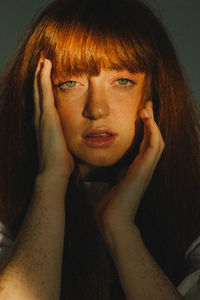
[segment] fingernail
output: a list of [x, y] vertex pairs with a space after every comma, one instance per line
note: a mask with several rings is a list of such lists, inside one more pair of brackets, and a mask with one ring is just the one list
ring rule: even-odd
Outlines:
[[141, 117], [143, 120], [149, 119], [150, 117], [150, 115], [147, 109], [146, 108], [142, 110]]
[[50, 62], [50, 60], [45, 58], [44, 62], [45, 66], [50, 65], [51, 60]]
[[147, 108], [146, 107], [146, 111], [149, 119], [151, 116], [151, 115]]
[[146, 108], [147, 112], [150, 118], [152, 116], [151, 111]]
[[151, 100], [148, 100], [146, 103], [145, 107], [151, 118], [153, 115], [153, 104]]
[[150, 99], [149, 102], [149, 103], [152, 108], [153, 103]]
[[43, 66], [44, 64], [44, 58], [41, 58], [40, 56], [39, 62], [40, 66]]
[[149, 110], [147, 109], [151, 110], [152, 108], [152, 103], [149, 99], [146, 103], [146, 109]]

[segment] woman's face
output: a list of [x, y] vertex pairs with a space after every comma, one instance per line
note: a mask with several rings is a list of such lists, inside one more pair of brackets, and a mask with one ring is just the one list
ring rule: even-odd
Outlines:
[[55, 90], [56, 104], [67, 146], [70, 152], [87, 165], [96, 166], [110, 166], [117, 162], [127, 151], [132, 145], [135, 134], [135, 123], [138, 118], [138, 109], [141, 102], [143, 85], [145, 76], [144, 73], [131, 73], [126, 70], [102, 70], [98, 76], [88, 76], [87, 74], [80, 76], [70, 76], [64, 75], [58, 78], [53, 78], [53, 82], [55, 86]]

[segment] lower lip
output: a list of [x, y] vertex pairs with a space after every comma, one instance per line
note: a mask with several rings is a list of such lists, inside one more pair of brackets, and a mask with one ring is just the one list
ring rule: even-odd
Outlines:
[[85, 137], [84, 140], [86, 144], [90, 147], [94, 148], [101, 147], [107, 147], [114, 143], [115, 139], [116, 139], [116, 135], [111, 135], [113, 136], [101, 137]]

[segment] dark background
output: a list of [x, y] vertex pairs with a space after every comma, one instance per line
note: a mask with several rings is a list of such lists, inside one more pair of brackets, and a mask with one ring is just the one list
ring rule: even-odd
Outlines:
[[[184, 72], [189, 81], [189, 86], [200, 103], [200, 86], [199, 82], [200, 66], [200, 0], [146, 0], [161, 19], [167, 28], [175, 47]], [[12, 55], [14, 49], [22, 36], [31, 23], [32, 19], [37, 15], [40, 10], [46, 3], [50, 2], [50, 0], [0, 0], [0, 72], [1, 72], [9, 56]]]

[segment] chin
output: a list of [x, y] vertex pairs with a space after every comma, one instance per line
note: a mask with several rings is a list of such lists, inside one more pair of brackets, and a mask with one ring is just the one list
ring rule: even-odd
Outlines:
[[85, 164], [96, 167], [106, 167], [111, 166], [118, 162], [121, 157], [120, 155], [119, 157], [115, 155], [114, 156], [104, 155], [98, 155], [94, 154], [96, 155], [85, 156], [87, 155], [80, 155], [82, 156], [76, 155], [76, 156], [79, 160]]

